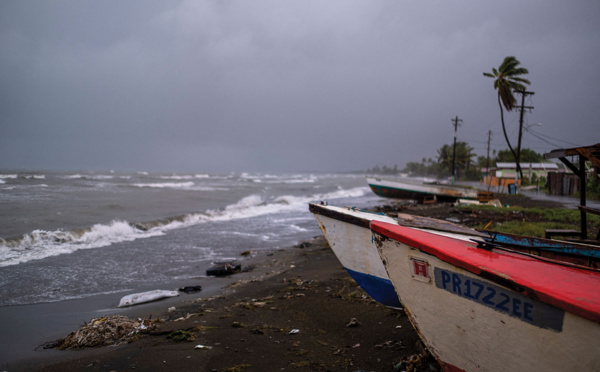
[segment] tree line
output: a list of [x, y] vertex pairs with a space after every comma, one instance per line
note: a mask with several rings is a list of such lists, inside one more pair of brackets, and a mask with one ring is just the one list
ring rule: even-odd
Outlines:
[[[456, 149], [455, 170], [457, 179], [478, 181], [483, 177], [481, 170], [489, 166], [491, 168], [496, 167], [497, 163], [504, 162], [514, 162], [514, 157], [512, 153], [509, 149], [498, 151], [494, 150], [489, 159], [489, 164], [486, 156], [478, 156], [474, 153], [474, 149], [466, 142], [456, 142]], [[451, 177], [453, 157], [453, 145], [445, 144], [437, 150], [437, 158], [424, 158], [419, 162], [408, 162], [402, 172], [407, 173], [412, 176], [423, 176], [441, 178]], [[521, 150], [521, 162], [539, 163], [544, 161], [543, 156], [530, 149], [525, 148]]]
[[[367, 170], [368, 173], [387, 174], [393, 174], [406, 173], [411, 176], [434, 177], [440, 179], [450, 177], [451, 175], [453, 156], [453, 144], [445, 144], [437, 150], [437, 156], [434, 158], [422, 158], [420, 162], [408, 162], [404, 168], [400, 170], [396, 164], [392, 167], [384, 166], [375, 166]], [[456, 178], [460, 180], [466, 180], [477, 181], [483, 178], [481, 170], [489, 166], [490, 168], [496, 167], [497, 163], [506, 162], [514, 162], [514, 156], [511, 150], [507, 149], [499, 151], [493, 150], [489, 160], [489, 164], [486, 156], [478, 156], [474, 153], [474, 149], [466, 142], [456, 142], [456, 155], [455, 164]], [[528, 148], [525, 148], [521, 150], [521, 161], [527, 163], [537, 163], [544, 162], [543, 156]]]

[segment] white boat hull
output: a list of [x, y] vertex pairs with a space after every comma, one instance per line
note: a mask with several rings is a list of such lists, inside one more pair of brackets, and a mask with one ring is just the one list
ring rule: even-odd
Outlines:
[[[379, 221], [396, 224], [397, 220], [389, 216], [367, 212], [345, 207], [325, 206], [312, 205], [311, 208], [322, 232], [339, 261], [358, 284], [375, 300], [389, 307], [398, 308], [402, 307], [401, 302], [392, 284], [373, 242], [373, 236], [369, 226], [370, 221]], [[435, 234], [467, 240], [475, 236], [467, 235], [448, 232], [427, 230]], [[330, 211], [330, 216], [325, 215], [326, 211]]]
[[[369, 214], [365, 226], [360, 226], [322, 215], [315, 214], [315, 219], [334, 253], [340, 262], [356, 282], [375, 300], [389, 307], [400, 308], [401, 304], [376, 249], [372, 244], [372, 234], [368, 226], [370, 219], [376, 219], [381, 221], [395, 223], [394, 219], [383, 215]], [[367, 213], [357, 211], [352, 214], [364, 218]], [[350, 209], [331, 207], [347, 213], [352, 213]]]
[[[600, 371], [600, 324], [537, 301], [445, 262], [438, 258], [392, 239], [380, 238], [375, 237], [380, 257], [412, 323], [429, 349], [446, 371]], [[480, 285], [484, 291], [475, 298]], [[534, 311], [540, 312], [541, 317], [533, 316]], [[487, 298], [493, 289], [495, 295]]]

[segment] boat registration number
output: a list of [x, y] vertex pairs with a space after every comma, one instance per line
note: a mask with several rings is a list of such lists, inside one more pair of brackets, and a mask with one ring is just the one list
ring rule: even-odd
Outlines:
[[466, 299], [470, 300], [538, 327], [555, 330], [561, 332], [562, 328], [564, 316], [564, 311], [547, 304], [526, 297], [518, 293], [485, 281], [480, 280], [437, 267], [434, 270], [435, 283], [436, 287]]

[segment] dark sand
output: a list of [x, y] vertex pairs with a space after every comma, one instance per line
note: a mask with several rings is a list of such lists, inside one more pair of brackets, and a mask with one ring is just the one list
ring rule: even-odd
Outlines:
[[[281, 250], [255, 258], [256, 266], [251, 272], [234, 275], [235, 283], [225, 289], [224, 294], [181, 303], [182, 297], [136, 307], [139, 316], [149, 312], [143, 306], [162, 306], [162, 313], [153, 313], [164, 319], [154, 331], [129, 344], [77, 350], [38, 350], [35, 359], [2, 366], [5, 371], [33, 370], [46, 371], [121, 371], [128, 370], [161, 371], [223, 371], [237, 366], [246, 371], [315, 370], [332, 371], [349, 370], [387, 371], [401, 359], [423, 351], [418, 346], [418, 337], [403, 312], [387, 308], [370, 299], [347, 274], [321, 236], [310, 242], [309, 247]], [[168, 338], [169, 332], [186, 329], [194, 336], [194, 341], [176, 342]], [[353, 327], [347, 326], [354, 317], [359, 324]], [[176, 306], [177, 310], [170, 313], [166, 311], [169, 306]], [[195, 345], [204, 345], [212, 348], [195, 349]], [[188, 315], [195, 314], [184, 320], [174, 320]]]

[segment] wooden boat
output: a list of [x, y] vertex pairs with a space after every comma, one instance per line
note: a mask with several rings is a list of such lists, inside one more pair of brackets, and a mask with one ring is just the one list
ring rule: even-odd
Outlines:
[[381, 221], [372, 221], [370, 225], [378, 253], [412, 323], [426, 345], [445, 371], [600, 371], [600, 270], [490, 247], [478, 249], [478, 244]]
[[501, 245], [504, 249], [510, 249], [534, 255], [563, 261], [584, 266], [596, 268], [600, 268], [600, 247], [594, 245], [550, 239], [539, 238], [486, 230], [478, 230], [489, 235], [483, 239], [488, 243]]
[[476, 189], [432, 183], [413, 183], [405, 181], [383, 179], [379, 178], [367, 177], [367, 182], [372, 191], [379, 196], [390, 198], [405, 199], [410, 199], [422, 201], [434, 198], [439, 201], [444, 201], [453, 202], [459, 199], [478, 199], [478, 193]]
[[314, 215], [328, 243], [340, 262], [356, 282], [375, 300], [387, 306], [395, 308], [401, 307], [401, 303], [385, 270], [375, 246], [371, 244], [372, 240], [372, 234], [369, 226], [372, 221], [379, 221], [426, 229], [435, 233], [465, 239], [488, 236], [474, 230], [448, 222], [429, 218], [399, 214], [397, 219], [382, 214], [372, 213], [353, 208], [314, 204], [310, 204], [309, 209]]

